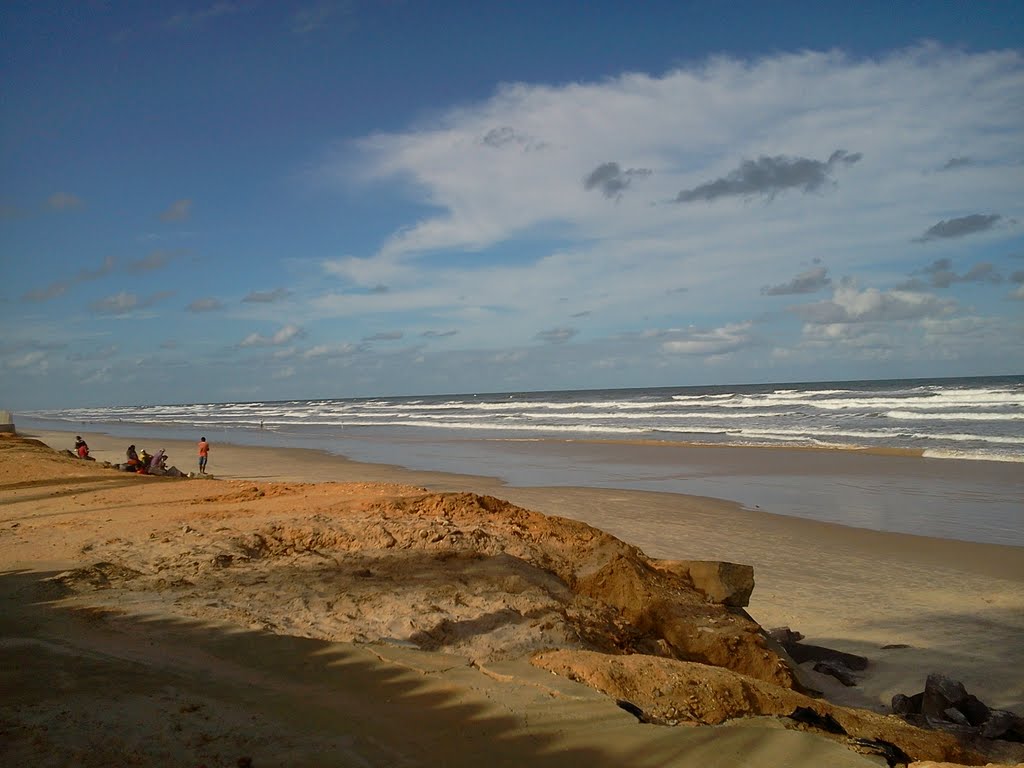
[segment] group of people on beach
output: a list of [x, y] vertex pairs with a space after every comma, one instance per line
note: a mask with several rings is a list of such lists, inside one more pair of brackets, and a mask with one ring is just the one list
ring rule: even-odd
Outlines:
[[[163, 448], [158, 450], [156, 454], [150, 455], [145, 449], [137, 450], [135, 444], [130, 444], [126, 451], [126, 462], [117, 466], [126, 471], [130, 471], [142, 474], [167, 474], [176, 468], [168, 469], [167, 464], [168, 457]], [[198, 443], [199, 472], [207, 475], [206, 468], [210, 449], [210, 445], [204, 435]], [[91, 461], [95, 460], [90, 454], [88, 445], [81, 435], [77, 435], [74, 448], [75, 454], [80, 458]]]
[[133, 443], [126, 451], [126, 462], [124, 466], [126, 471], [134, 471], [140, 474], [163, 474], [166, 470], [167, 456], [162, 448], [154, 455], [150, 455], [145, 449], [138, 451]]

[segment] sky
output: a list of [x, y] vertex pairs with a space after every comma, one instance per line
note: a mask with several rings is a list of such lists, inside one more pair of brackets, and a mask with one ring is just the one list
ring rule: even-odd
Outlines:
[[0, 407], [10, 410], [163, 403], [226, 402], [399, 395], [1014, 374], [1024, 373], [1024, 9], [1020, 2], [617, 2], [354, 0], [331, 2], [81, 2], [5, 2], [0, 119]]

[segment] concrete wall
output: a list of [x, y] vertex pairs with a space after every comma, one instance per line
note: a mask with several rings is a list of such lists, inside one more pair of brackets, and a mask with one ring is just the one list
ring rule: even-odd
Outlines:
[[0, 410], [0, 432], [14, 432], [15, 428], [13, 420], [13, 415], [7, 411]]

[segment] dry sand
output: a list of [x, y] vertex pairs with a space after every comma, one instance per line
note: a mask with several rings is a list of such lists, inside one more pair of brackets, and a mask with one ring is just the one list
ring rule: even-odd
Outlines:
[[[496, 764], [851, 766], [880, 764], [820, 735], [783, 729], [777, 720], [753, 718], [701, 729], [640, 724], [606, 696], [497, 651], [504, 646], [529, 649], [523, 634], [493, 634], [502, 625], [467, 593], [457, 597], [477, 623], [456, 655], [413, 650], [408, 642], [365, 642], [413, 636], [434, 595], [407, 589], [410, 582], [439, 575], [408, 571], [392, 602], [366, 606], [348, 581], [340, 606], [308, 580], [311, 555], [294, 551], [294, 574], [250, 571], [251, 583], [238, 582], [231, 567], [205, 567], [230, 554], [224, 542], [309, 515], [311, 505], [328, 512], [431, 491], [468, 491], [496, 496], [525, 508], [589, 523], [658, 558], [730, 560], [754, 565], [757, 584], [747, 610], [763, 627], [789, 625], [811, 642], [866, 656], [872, 661], [855, 688], [805, 669], [803, 677], [835, 702], [884, 712], [893, 694], [920, 692], [930, 671], [954, 677], [990, 706], [1022, 711], [1024, 700], [1024, 549], [878, 533], [747, 511], [727, 502], [668, 494], [582, 489], [508, 488], [491, 479], [417, 472], [353, 462], [312, 451], [245, 448], [213, 444], [209, 469], [219, 480], [172, 481], [104, 471], [94, 465], [69, 460], [46, 481], [25, 467], [0, 462], [0, 593], [5, 601], [0, 633], [5, 699], [1, 722], [10, 764], [65, 765], [235, 765], [248, 756], [254, 765], [469, 765], [484, 760]], [[96, 582], [74, 592], [49, 577], [98, 562], [114, 565], [85, 574]], [[166, 448], [176, 466], [193, 470], [193, 444], [134, 441], [151, 449]], [[126, 577], [118, 568], [164, 575], [161, 589], [118, 589]], [[97, 460], [121, 461], [124, 440], [89, 435]], [[537, 622], [537, 645], [552, 644], [559, 622]], [[503, 588], [514, 595], [529, 592], [510, 577], [529, 581], [530, 574], [503, 573]], [[72, 446], [73, 433], [44, 433], [39, 437], [58, 449]], [[189, 569], [215, 577], [216, 588], [197, 590]], [[332, 482], [313, 491], [288, 486], [303, 481]]]

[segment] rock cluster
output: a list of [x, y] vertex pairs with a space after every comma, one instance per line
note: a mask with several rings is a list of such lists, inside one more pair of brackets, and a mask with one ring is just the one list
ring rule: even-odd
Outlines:
[[854, 673], [866, 670], [869, 661], [866, 657], [816, 645], [803, 643], [804, 635], [785, 626], [766, 630], [766, 634], [780, 645], [793, 661], [798, 664], [810, 661], [814, 662], [813, 669], [817, 672], [831, 676], [847, 687], [856, 686], [858, 678]]
[[961, 682], [936, 673], [928, 676], [923, 691], [912, 695], [896, 694], [892, 700], [892, 712], [907, 721], [918, 726], [953, 733], [965, 739], [977, 738], [1018, 742], [1024, 742], [1024, 718], [1005, 710], [991, 709], [975, 696], [968, 693]]

